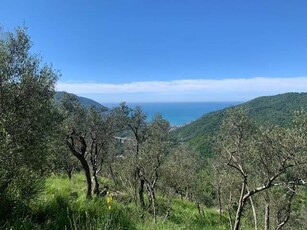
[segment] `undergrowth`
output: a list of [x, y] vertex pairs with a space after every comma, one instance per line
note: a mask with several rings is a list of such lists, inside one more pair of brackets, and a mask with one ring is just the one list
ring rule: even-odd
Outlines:
[[[67, 177], [56, 175], [49, 177], [46, 181], [43, 191], [24, 208], [22, 212], [15, 212], [19, 215], [14, 215], [4, 222], [0, 224], [0, 228], [7, 229], [40, 229], [95, 230], [102, 229], [119, 230], [123, 229], [140, 230], [145, 230], [192, 229], [190, 230], [205, 229], [210, 230], [227, 229], [227, 219], [223, 216], [219, 216], [216, 210], [212, 209], [204, 209], [204, 213], [200, 214], [195, 204], [188, 201], [167, 197], [165, 198], [159, 197], [157, 201], [157, 220], [155, 224], [150, 211], [143, 211], [133, 203], [129, 197], [118, 197], [114, 196], [111, 205], [111, 209], [108, 208], [107, 202], [105, 197], [99, 197], [88, 200], [85, 197], [85, 182], [83, 175], [77, 174], [73, 176], [72, 180], [68, 180]], [[104, 179], [103, 183], [111, 183]]]

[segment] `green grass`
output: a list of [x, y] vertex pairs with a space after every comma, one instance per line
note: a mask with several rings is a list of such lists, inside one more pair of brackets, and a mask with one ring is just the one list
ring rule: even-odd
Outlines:
[[[65, 176], [53, 175], [46, 180], [44, 189], [37, 198], [32, 201], [23, 215], [15, 217], [7, 221], [3, 227], [9, 229], [82, 229], [86, 230], [107, 229], [155, 230], [182, 229], [227, 229], [227, 222], [226, 218], [222, 216], [221, 220], [216, 210], [212, 209], [204, 209], [204, 215], [200, 216], [195, 204], [188, 201], [177, 199], [163, 198], [159, 197], [157, 201], [157, 222], [154, 223], [152, 214], [148, 211], [144, 212], [132, 202], [129, 202], [129, 197], [116, 199], [117, 197], [113, 198], [111, 211], [107, 208], [106, 198], [94, 198], [91, 200], [86, 200], [85, 195], [85, 185], [86, 183], [82, 174], [76, 174], [70, 182]], [[170, 210], [168, 218], [164, 218], [168, 209]], [[110, 181], [104, 180], [103, 183], [110, 183]]]

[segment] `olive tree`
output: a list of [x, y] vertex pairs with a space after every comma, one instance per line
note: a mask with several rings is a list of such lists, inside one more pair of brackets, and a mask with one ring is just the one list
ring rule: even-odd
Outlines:
[[174, 194], [178, 194], [182, 199], [191, 197], [195, 189], [198, 173], [200, 169], [201, 164], [200, 160], [195, 153], [189, 146], [185, 145], [181, 145], [172, 149], [167, 157], [163, 166], [163, 186], [165, 189], [168, 188], [172, 191], [169, 191]]
[[[93, 189], [93, 193], [97, 195], [99, 194], [99, 185], [98, 174], [102, 169], [103, 163], [106, 163], [114, 154], [114, 146], [116, 142], [115, 139], [115, 135], [123, 129], [123, 123], [120, 114], [118, 114], [118, 108], [116, 107], [107, 111], [103, 109], [99, 110], [91, 108], [89, 112], [89, 144], [90, 142], [89, 151], [89, 158], [94, 186]], [[109, 166], [112, 174], [113, 172], [111, 166]]]
[[12, 32], [7, 32], [0, 31], [0, 134], [1, 138], [0, 145], [0, 203], [6, 199], [2, 198], [7, 195], [13, 199], [19, 198], [26, 202], [26, 198], [34, 195], [39, 181], [44, 177], [46, 170], [46, 160], [50, 154], [49, 141], [54, 131], [58, 117], [53, 105], [54, 87], [57, 78], [57, 74], [50, 66], [41, 64], [40, 58], [35, 55], [30, 53], [31, 41], [24, 28], [19, 28]]
[[[231, 110], [228, 115], [221, 128], [217, 143], [218, 148], [220, 155], [220, 160], [225, 165], [225, 169], [230, 177], [236, 177], [235, 189], [239, 187], [237, 194], [236, 211], [232, 229], [240, 229], [241, 218], [248, 201], [250, 201], [251, 207], [255, 209], [252, 198], [257, 194], [261, 194], [277, 186], [303, 185], [305, 180], [306, 174], [300, 173], [306, 164], [306, 137], [300, 125], [295, 128], [283, 128], [275, 126], [258, 127], [249, 119], [244, 111], [240, 110]], [[254, 211], [255, 228], [257, 228], [257, 218]], [[281, 221], [283, 225], [287, 222]]]
[[93, 194], [99, 195], [99, 184], [98, 175], [102, 168], [103, 164], [110, 155], [112, 155], [112, 147], [115, 143], [115, 134], [121, 130], [123, 125], [123, 118], [118, 107], [110, 110], [93, 108], [88, 109], [81, 106], [77, 99], [73, 95], [65, 94], [62, 101], [62, 111], [65, 117], [65, 120], [63, 124], [66, 130], [66, 143], [72, 153], [79, 161], [84, 171], [87, 184], [87, 198], [91, 198]]
[[[146, 139], [147, 125], [146, 119], [146, 115], [140, 107], [135, 107], [137, 108], [132, 109], [128, 107], [124, 104], [122, 104], [121, 109], [123, 116], [124, 122], [128, 131], [131, 133], [131, 137], [133, 140], [133, 145], [130, 146], [131, 159], [133, 163], [133, 173], [134, 197], [136, 203], [137, 201], [136, 196], [137, 198], [137, 192], [141, 206], [141, 207], [145, 208], [144, 193], [145, 187], [145, 181], [143, 173], [141, 171], [141, 166], [138, 161], [140, 153], [141, 148]], [[130, 135], [127, 136], [130, 137]]]
[[62, 125], [65, 127], [66, 137], [65, 136], [66, 143], [74, 157], [76, 157], [80, 163], [85, 174], [87, 186], [86, 198], [92, 198], [92, 185], [90, 167], [88, 161], [89, 147], [88, 138], [90, 135], [88, 128], [88, 121], [89, 119], [87, 110], [81, 106], [78, 100], [72, 95], [68, 94], [64, 94], [62, 101], [62, 113], [65, 119]]
[[169, 139], [169, 133], [170, 127], [169, 122], [163, 119], [161, 115], [157, 114], [154, 118], [152, 122], [148, 126], [146, 140], [142, 146], [138, 160], [139, 162], [139, 172], [140, 176], [144, 179], [146, 189], [148, 193], [149, 207], [151, 207], [153, 212], [154, 218], [155, 223], [156, 221], [156, 188], [158, 180], [161, 179], [162, 173], [161, 168], [169, 151], [170, 142]]

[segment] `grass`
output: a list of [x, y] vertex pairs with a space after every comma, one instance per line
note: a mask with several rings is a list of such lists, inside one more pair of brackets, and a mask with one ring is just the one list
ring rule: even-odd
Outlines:
[[[210, 230], [227, 229], [227, 222], [226, 218], [222, 216], [221, 220], [216, 210], [212, 209], [204, 209], [204, 215], [200, 216], [195, 204], [185, 200], [165, 198], [159, 197], [157, 201], [157, 223], [154, 223], [152, 214], [149, 212], [144, 212], [133, 203], [126, 201], [132, 199], [120, 197], [121, 199], [113, 198], [111, 211], [108, 208], [107, 203], [105, 198], [94, 198], [91, 200], [86, 200], [85, 195], [85, 181], [82, 174], [76, 174], [70, 182], [65, 176], [53, 175], [46, 180], [44, 189], [37, 198], [30, 203], [27, 210], [22, 216], [18, 216], [7, 221], [3, 227], [9, 229], [70, 229], [74, 230], [119, 229], [143, 230], [194, 229], [206, 229]], [[167, 209], [170, 215], [166, 218]], [[104, 184], [112, 182], [104, 180]]]

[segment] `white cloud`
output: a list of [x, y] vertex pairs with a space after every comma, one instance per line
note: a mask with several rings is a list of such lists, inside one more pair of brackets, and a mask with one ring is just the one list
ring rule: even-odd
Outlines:
[[255, 77], [257, 78], [239, 78], [221, 79], [217, 80], [213, 79], [194, 79], [166, 81], [158, 81], [136, 82], [116, 84], [111, 84], [86, 82], [82, 83], [60, 82], [57, 85], [56, 89], [60, 91], [65, 91], [81, 95], [108, 95], [115, 100], [120, 100], [120, 98], [115, 95], [129, 95], [130, 100], [136, 99], [143, 94], [147, 95], [147, 101], [151, 94], [153, 96], [152, 101], [169, 96], [173, 101], [185, 99], [185, 101], [188, 101], [190, 96], [191, 101], [196, 100], [206, 100], [210, 96], [211, 100], [215, 99], [211, 97], [214, 95], [216, 100], [223, 100], [227, 101], [232, 100], [243, 100], [250, 99], [257, 96], [268, 95], [287, 92], [307, 92], [307, 77], [279, 78]]

